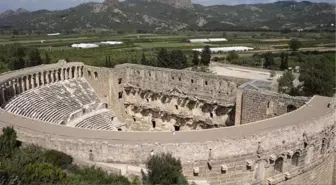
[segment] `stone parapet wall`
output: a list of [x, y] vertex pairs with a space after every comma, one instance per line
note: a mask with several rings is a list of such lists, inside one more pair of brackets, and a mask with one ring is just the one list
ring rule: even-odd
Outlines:
[[309, 99], [305, 97], [292, 97], [287, 95], [270, 92], [263, 91], [249, 90], [239, 90], [243, 92], [238, 93], [240, 96], [238, 101], [240, 101], [240, 105], [236, 106], [238, 108], [235, 112], [241, 113], [236, 115], [236, 119], [241, 121], [237, 124], [244, 124], [266, 119], [282, 115], [289, 112], [293, 111], [299, 108], [305, 104]]

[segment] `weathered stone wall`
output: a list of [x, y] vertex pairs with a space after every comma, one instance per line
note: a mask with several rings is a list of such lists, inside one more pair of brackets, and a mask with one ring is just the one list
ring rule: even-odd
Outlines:
[[293, 97], [279, 94], [271, 92], [250, 90], [242, 90], [241, 94], [238, 93], [240, 100], [238, 99], [241, 103], [241, 105], [237, 105], [236, 114], [236, 121], [240, 119], [240, 123], [235, 124], [244, 124], [253, 122], [282, 115], [297, 109], [304, 105], [308, 100], [308, 98], [302, 97]]
[[234, 78], [204, 73], [198, 73], [190, 71], [166, 69], [130, 64], [117, 65], [115, 71], [123, 70], [127, 71], [123, 75], [126, 80], [123, 82], [125, 90], [121, 101], [124, 101], [126, 114], [126, 121], [129, 127], [135, 130], [149, 130], [153, 129], [160, 130], [173, 130], [179, 129], [183, 130], [218, 127], [223, 126], [231, 126], [234, 122], [234, 106], [237, 87], [248, 80], [244, 79]]
[[129, 78], [127, 82], [124, 82], [140, 88], [144, 90], [150, 90], [160, 92], [167, 92], [172, 90], [175, 88], [184, 93], [190, 95], [194, 95], [200, 98], [206, 99], [210, 102], [215, 102], [224, 104], [229, 102], [234, 104], [236, 91], [238, 86], [247, 81], [249, 81], [248, 79], [244, 79], [221, 76], [205, 73], [199, 73], [190, 71], [180, 70], [176, 70], [160, 68], [130, 64], [124, 64], [116, 66], [116, 70], [122, 68], [126, 68], [126, 76]]

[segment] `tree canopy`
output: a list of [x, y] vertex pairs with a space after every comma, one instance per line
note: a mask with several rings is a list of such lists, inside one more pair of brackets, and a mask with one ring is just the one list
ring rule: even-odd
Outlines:
[[182, 166], [180, 160], [173, 157], [171, 154], [167, 153], [162, 153], [150, 157], [146, 164], [148, 171], [148, 177], [147, 177], [150, 184], [154, 185], [159, 184], [164, 185], [177, 184], [181, 185], [186, 184], [188, 184], [186, 179], [185, 178], [182, 174]]
[[292, 92], [293, 88], [294, 88], [293, 81], [295, 78], [293, 74], [291, 73], [293, 72], [288, 71], [286, 72], [278, 79], [279, 87], [279, 92], [288, 94]]
[[333, 96], [335, 93], [335, 88], [336, 84], [335, 79], [335, 56], [308, 56], [303, 59], [304, 61], [301, 66], [299, 80], [303, 83], [302, 92], [307, 96], [312, 96], [316, 94], [324, 96]]
[[234, 51], [230, 51], [228, 54], [226, 59], [229, 61], [239, 60], [237, 59], [239, 59], [239, 55]]
[[289, 48], [294, 51], [297, 51], [302, 45], [301, 41], [300, 41], [297, 39], [291, 39], [289, 43]]
[[211, 59], [211, 52], [210, 45], [209, 47], [208, 45], [204, 47], [201, 54], [201, 59], [200, 63], [205, 66], [209, 66]]

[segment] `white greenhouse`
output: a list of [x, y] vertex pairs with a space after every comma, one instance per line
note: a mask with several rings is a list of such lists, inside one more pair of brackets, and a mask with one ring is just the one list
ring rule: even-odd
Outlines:
[[79, 44], [72, 44], [72, 46], [70, 47], [77, 48], [95, 48], [99, 47], [99, 45], [90, 43], [81, 43]]
[[[214, 53], [223, 52], [238, 51], [238, 52], [245, 51], [253, 50], [253, 48], [242, 46], [237, 46], [233, 47], [222, 47], [210, 48], [211, 52]], [[193, 51], [197, 51], [202, 52], [203, 48], [199, 48], [197, 49], [193, 49]]]

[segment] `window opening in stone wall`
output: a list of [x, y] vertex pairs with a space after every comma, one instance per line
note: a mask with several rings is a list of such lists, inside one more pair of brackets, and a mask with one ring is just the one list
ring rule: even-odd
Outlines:
[[273, 101], [269, 101], [267, 104], [266, 114], [269, 115], [275, 114], [274, 113], [274, 102]]
[[191, 83], [194, 83], [194, 81], [195, 80], [191, 79]]
[[180, 131], [180, 126], [178, 126], [174, 125], [174, 130], [176, 131]]
[[122, 131], [122, 129], [120, 128], [116, 129], [119, 131]]
[[208, 83], [209, 82], [205, 81], [205, 85], [208, 85]]
[[123, 92], [119, 92], [118, 94], [118, 98], [121, 99], [123, 98]]
[[156, 122], [154, 121], [152, 121], [152, 128], [156, 128]]
[[294, 111], [297, 109], [296, 106], [292, 105], [288, 105], [287, 108], [287, 113]]
[[118, 80], [118, 84], [121, 84], [122, 82], [122, 78], [119, 78]]
[[91, 71], [87, 71], [88, 73], [88, 77], [91, 77], [92, 76]]
[[176, 78], [172, 77], [172, 81], [173, 80]]
[[325, 153], [326, 149], [326, 139], [322, 139], [321, 152], [321, 154]]
[[94, 78], [97, 79], [98, 79], [98, 73], [96, 72], [94, 72]]
[[133, 116], [133, 121], [136, 122], [136, 118], [134, 117]]
[[210, 117], [213, 118], [213, 113], [210, 113]]
[[180, 110], [179, 109], [178, 105], [175, 105], [176, 110]]
[[277, 159], [276, 159], [274, 167], [275, 170], [282, 173], [283, 169], [283, 158], [281, 157]]
[[291, 164], [295, 166], [298, 166], [299, 165], [299, 161], [300, 153], [299, 152], [295, 152], [292, 157]]
[[114, 117], [111, 117], [111, 121], [115, 120], [114, 119]]
[[179, 81], [181, 81], [181, 78], [179, 78]]

